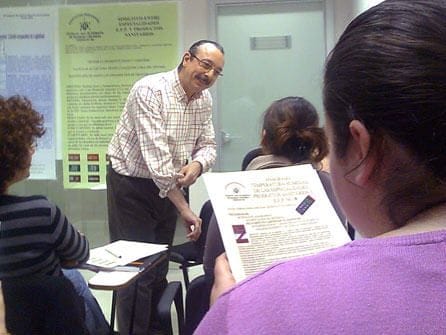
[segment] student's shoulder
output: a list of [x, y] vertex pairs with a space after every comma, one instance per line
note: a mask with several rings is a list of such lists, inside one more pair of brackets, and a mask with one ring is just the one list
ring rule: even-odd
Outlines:
[[45, 196], [41, 195], [21, 196], [9, 195], [7, 196], [2, 196], [1, 198], [2, 202], [12, 204], [17, 204], [30, 202], [35, 203], [49, 203], [49, 201]]
[[29, 196], [28, 199], [30, 201], [34, 201], [42, 204], [53, 205], [53, 204], [46, 196], [40, 195], [31, 195], [33, 196]]
[[4, 196], [0, 197], [0, 204], [3, 212], [20, 211], [33, 211], [34, 214], [39, 213], [46, 215], [54, 211], [55, 213], [56, 205], [50, 201], [44, 196], [38, 195], [34, 195], [30, 196]]

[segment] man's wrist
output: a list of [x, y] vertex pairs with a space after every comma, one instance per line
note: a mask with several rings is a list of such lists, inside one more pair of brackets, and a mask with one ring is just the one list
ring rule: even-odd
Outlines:
[[201, 175], [203, 171], [203, 164], [202, 166], [201, 162], [197, 161], [193, 161], [192, 163], [197, 163], [199, 167], [199, 172], [197, 176], [197, 177], [201, 176]]

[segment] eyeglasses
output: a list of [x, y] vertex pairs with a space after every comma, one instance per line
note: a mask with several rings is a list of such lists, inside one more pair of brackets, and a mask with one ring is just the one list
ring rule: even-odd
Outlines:
[[208, 61], [204, 60], [203, 60], [199, 58], [195, 55], [192, 53], [190, 53], [192, 57], [196, 59], [201, 67], [208, 72], [211, 70], [212, 70], [219, 76], [223, 76], [222, 70], [218, 70], [218, 69], [214, 67], [215, 66]]

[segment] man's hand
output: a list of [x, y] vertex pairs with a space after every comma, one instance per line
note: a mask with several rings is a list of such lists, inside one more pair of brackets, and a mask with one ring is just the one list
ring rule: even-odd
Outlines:
[[201, 233], [201, 225], [202, 221], [199, 217], [195, 215], [189, 207], [188, 207], [181, 212], [180, 211], [180, 215], [185, 226], [187, 234], [187, 238], [193, 241], [196, 241], [199, 237]]
[[232, 273], [230, 267], [228, 260], [225, 253], [223, 253], [216, 258], [214, 270], [214, 282], [211, 293], [210, 302], [211, 307], [221, 294], [233, 287], [236, 283]]
[[193, 184], [201, 174], [202, 170], [202, 164], [197, 161], [192, 161], [191, 163], [184, 166], [182, 168], [179, 172], [182, 176], [177, 179], [177, 183], [178, 187], [187, 187]]

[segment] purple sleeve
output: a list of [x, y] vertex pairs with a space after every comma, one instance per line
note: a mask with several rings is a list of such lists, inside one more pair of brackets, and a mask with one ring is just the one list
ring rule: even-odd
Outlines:
[[229, 306], [230, 296], [229, 294], [223, 294], [216, 302], [206, 314], [195, 331], [193, 335], [207, 335], [211, 334], [216, 335], [228, 335], [227, 320], [227, 315]]

